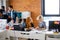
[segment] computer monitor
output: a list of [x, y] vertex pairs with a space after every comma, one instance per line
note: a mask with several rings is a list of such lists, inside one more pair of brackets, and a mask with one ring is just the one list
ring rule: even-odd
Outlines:
[[54, 29], [58, 29], [59, 33], [60, 31], [60, 21], [49, 21], [49, 31], [50, 31]]

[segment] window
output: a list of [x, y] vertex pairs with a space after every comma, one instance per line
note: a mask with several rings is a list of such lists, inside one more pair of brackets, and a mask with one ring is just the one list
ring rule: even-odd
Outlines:
[[60, 16], [60, 14], [59, 9], [60, 11], [59, 4], [59, 0], [42, 0], [42, 12], [43, 16]]

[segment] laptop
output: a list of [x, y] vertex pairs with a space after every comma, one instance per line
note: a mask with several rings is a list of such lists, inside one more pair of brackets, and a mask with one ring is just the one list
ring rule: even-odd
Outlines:
[[20, 26], [15, 24], [14, 26], [13, 24], [14, 30], [21, 31], [21, 30]]

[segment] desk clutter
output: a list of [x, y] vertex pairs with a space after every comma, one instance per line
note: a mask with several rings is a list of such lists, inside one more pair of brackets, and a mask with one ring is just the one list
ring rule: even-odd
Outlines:
[[[21, 39], [22, 40], [22, 39], [26, 40], [28, 39], [39, 40], [47, 40], [49, 36], [49, 38], [54, 38], [58, 40], [60, 39], [60, 33], [56, 34], [55, 34], [51, 31], [31, 31], [29, 32], [25, 31], [21, 31], [9, 30], [0, 30], [0, 35], [1, 37], [0, 38], [4, 38], [1, 40], [5, 40], [5, 39], [9, 40], [13, 39], [11, 40], [17, 40]], [[24, 39], [24, 38], [25, 38], [26, 39]]]

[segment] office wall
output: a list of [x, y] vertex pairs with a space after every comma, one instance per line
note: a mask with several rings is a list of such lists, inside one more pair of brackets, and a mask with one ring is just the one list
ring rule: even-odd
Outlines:
[[13, 5], [14, 9], [18, 11], [30, 11], [31, 12], [31, 16], [34, 22], [34, 25], [37, 26], [38, 24], [37, 20], [36, 19], [37, 16], [41, 14], [41, 0], [9, 0], [10, 4]]

